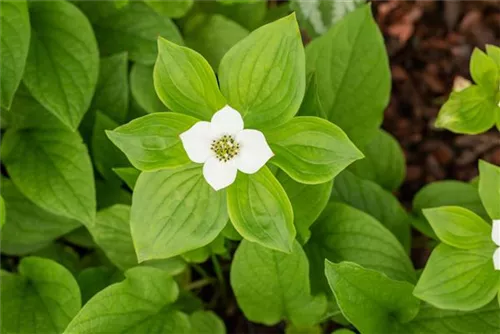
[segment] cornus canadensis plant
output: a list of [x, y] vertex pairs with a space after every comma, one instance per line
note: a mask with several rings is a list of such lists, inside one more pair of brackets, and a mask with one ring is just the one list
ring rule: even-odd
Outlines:
[[[399, 193], [407, 197], [405, 155], [396, 138], [380, 128], [390, 96], [391, 72], [383, 38], [368, 4], [361, 0], [335, 1], [276, 1], [174, 0], [46, 1], [0, 0], [0, 38], [1, 178], [0, 215], [2, 266], [0, 273], [0, 332], [10, 334], [146, 334], [215, 334], [256, 332], [263, 326], [275, 326], [270, 332], [321, 334], [340, 327], [336, 334], [472, 334], [500, 333], [500, 167], [480, 160], [478, 179], [467, 182], [448, 180], [425, 185], [415, 196], [411, 213], [398, 200]], [[485, 53], [475, 50], [470, 64], [473, 83], [452, 95], [441, 111], [436, 124], [456, 132], [478, 133], [498, 124], [499, 48], [487, 45]], [[424, 267], [418, 248], [431, 255]]]
[[228, 218], [238, 233], [246, 239], [283, 252], [290, 252], [296, 235], [291, 204], [287, 194], [270, 169], [264, 165], [268, 162], [280, 168], [298, 183], [317, 184], [329, 181], [351, 163], [363, 156], [340, 128], [325, 120], [312, 116], [295, 117], [305, 92], [305, 72], [304, 51], [294, 14], [256, 30], [229, 50], [222, 59], [219, 68], [220, 90], [214, 74], [207, 61], [198, 53], [160, 38], [158, 42], [159, 53], [154, 70], [154, 84], [159, 97], [172, 112], [146, 115], [107, 133], [109, 138], [126, 154], [132, 164], [142, 172], [135, 187], [131, 213], [132, 234], [139, 259], [144, 260], [175, 256], [206, 245], [214, 240], [227, 223]]

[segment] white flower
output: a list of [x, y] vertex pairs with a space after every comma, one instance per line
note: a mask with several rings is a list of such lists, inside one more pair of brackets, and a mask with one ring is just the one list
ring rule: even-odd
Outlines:
[[207, 182], [217, 191], [230, 185], [235, 181], [238, 170], [247, 174], [256, 173], [274, 155], [269, 146], [262, 132], [250, 129], [244, 129], [244, 122], [239, 112], [227, 105], [214, 114], [210, 122], [202, 121], [198, 122], [179, 136], [190, 160], [197, 163], [204, 163], [203, 174]]
[[500, 270], [500, 220], [495, 220], [493, 221], [492, 232], [492, 239], [494, 243], [498, 246], [499, 246], [494, 253], [493, 257], [494, 267], [496, 270]]

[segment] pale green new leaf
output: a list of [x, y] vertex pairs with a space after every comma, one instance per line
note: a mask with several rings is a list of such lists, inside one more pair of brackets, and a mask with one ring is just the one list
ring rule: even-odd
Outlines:
[[34, 257], [29, 257], [21, 260], [18, 270], [19, 275], [1, 271], [1, 331], [4, 334], [31, 333], [58, 334], [62, 332], [70, 321], [80, 309], [81, 305], [80, 291], [76, 281], [68, 270], [51, 260]]
[[269, 161], [283, 170], [298, 182], [309, 184], [323, 183], [331, 180], [354, 161], [360, 159], [364, 156], [349, 139], [345, 133], [337, 126], [321, 118], [304, 116], [294, 118], [285, 124], [275, 129], [265, 132], [266, 138], [275, 156]]
[[275, 175], [283, 187], [292, 205], [294, 217], [294, 223], [297, 233], [297, 238], [301, 244], [305, 244], [309, 238], [311, 233], [309, 229], [310, 227], [319, 216], [327, 204], [331, 194], [333, 181], [329, 181], [325, 183], [313, 185], [309, 185], [296, 182], [283, 171], [280, 171]]
[[191, 323], [191, 334], [226, 334], [226, 330], [224, 322], [212, 311], [196, 311], [190, 315], [189, 319]]
[[0, 1], [0, 31], [2, 32], [0, 37], [1, 41], [0, 56], [0, 71], [2, 74], [0, 78], [0, 96], [1, 106], [6, 109], [10, 108], [15, 93], [21, 81], [23, 74], [28, 53], [30, 40], [30, 26], [27, 2], [23, 0], [13, 1], [6, 1]]
[[473, 85], [463, 90], [456, 92], [452, 92], [447, 102], [440, 109], [435, 125], [437, 127], [446, 129], [456, 133], [472, 134], [476, 134], [484, 132], [490, 128], [495, 124], [497, 116], [495, 112], [497, 107], [494, 97], [485, 91], [483, 87]]
[[136, 333], [164, 333], [191, 334], [188, 316], [172, 307], [179, 294], [178, 286], [170, 275], [159, 269], [147, 267], [137, 267], [129, 270], [125, 273], [126, 279], [119, 283], [114, 284], [106, 288], [91, 298], [71, 322], [63, 333], [70, 334], [77, 333], [81, 334]]
[[210, 120], [213, 114], [224, 106], [226, 102], [224, 97], [219, 90], [214, 72], [206, 60], [199, 54], [191, 49], [177, 45], [163, 38], [158, 38], [158, 45], [159, 53], [155, 64], [153, 76], [155, 89], [162, 102], [172, 111], [187, 114], [205, 120]]
[[441, 309], [469, 311], [477, 309], [489, 303], [497, 295], [500, 288], [500, 271], [495, 271], [493, 265], [493, 255], [495, 247], [492, 241], [491, 244], [484, 247], [464, 250], [441, 244], [434, 249], [420, 278], [414, 290], [414, 295], [423, 300]]
[[1, 183], [1, 188], [2, 196], [5, 202], [6, 225], [2, 227], [1, 240], [2, 253], [13, 255], [23, 255], [38, 250], [57, 238], [80, 226], [79, 222], [67, 218], [55, 215], [38, 207], [19, 192], [14, 185], [12, 181], [2, 178]]
[[131, 229], [137, 256], [140, 262], [151, 259], [169, 258], [206, 245], [215, 239], [228, 221], [225, 192], [215, 192], [203, 178], [201, 164], [191, 164], [183, 167], [153, 172], [144, 172], [140, 175], [134, 190], [131, 214]]
[[221, 15], [207, 15], [199, 13], [190, 17], [187, 21], [183, 29], [186, 45], [195, 50], [205, 57], [214, 70], [217, 71], [221, 60], [226, 53], [233, 46], [248, 35], [249, 31], [231, 20]]
[[397, 140], [390, 134], [383, 130], [379, 130], [373, 139], [365, 146], [361, 149], [366, 158], [357, 161], [349, 166], [349, 170], [361, 178], [370, 180], [380, 185], [389, 191], [394, 191], [399, 188], [405, 179], [406, 169], [406, 165], [404, 153]]
[[335, 178], [332, 194], [332, 199], [343, 202], [372, 216], [385, 226], [399, 241], [408, 252], [410, 249], [411, 235], [408, 215], [395, 196], [377, 184], [368, 180], [361, 179], [348, 171], [344, 171]]
[[36, 205], [52, 213], [77, 220], [88, 226], [94, 222], [96, 208], [95, 191], [92, 166], [87, 150], [80, 137], [77, 133], [62, 129], [32, 129], [28, 130], [11, 130], [6, 132], [3, 138], [1, 149], [2, 158], [10, 177], [20, 191]]
[[479, 182], [479, 195], [483, 204], [491, 219], [500, 219], [500, 167], [494, 165], [480, 159], [479, 164], [480, 179]]
[[325, 260], [325, 274], [337, 301], [345, 317], [363, 334], [394, 333], [401, 333], [398, 329], [398, 324], [408, 322], [416, 316], [419, 310], [420, 301], [412, 295], [413, 285], [407, 282], [393, 280], [378, 271], [366, 269], [352, 262], [343, 262], [336, 264]]
[[193, 6], [194, 0], [180, 0], [172, 1], [150, 0], [144, 0], [145, 3], [156, 11], [158, 14], [172, 18], [180, 18], [184, 16], [191, 8]]
[[415, 273], [411, 263], [402, 246], [393, 234], [379, 222], [371, 216], [350, 206], [339, 203], [330, 203], [321, 216], [311, 228], [312, 235], [305, 247], [312, 268], [311, 277], [313, 292], [320, 291], [329, 291], [324, 276], [315, 274], [324, 271], [324, 259], [337, 263], [344, 261], [354, 262], [366, 268], [379, 271], [396, 280], [415, 281]]
[[129, 96], [128, 71], [128, 59], [126, 51], [108, 57], [100, 58], [99, 77], [96, 88], [91, 107], [93, 111], [97, 110], [101, 110], [109, 117], [116, 122], [122, 124], [125, 120], [128, 112]]
[[470, 249], [488, 245], [491, 241], [491, 226], [480, 217], [474, 213], [466, 209], [456, 206], [445, 206], [443, 207], [422, 210], [424, 215], [429, 222], [439, 239], [450, 246], [462, 249]]
[[137, 63], [132, 66], [130, 74], [130, 87], [132, 96], [139, 106], [147, 113], [151, 113], [167, 111], [166, 106], [161, 101], [155, 91], [153, 79], [153, 66], [148, 66]]
[[73, 130], [77, 128], [91, 102], [98, 76], [99, 60], [97, 45], [91, 25], [83, 13], [71, 3], [66, 1], [50, 2], [39, 1], [30, 3], [29, 8], [32, 31], [29, 51], [23, 78], [25, 84], [35, 99], [56, 116], [67, 126]]
[[263, 26], [254, 31], [247, 37], [239, 42], [227, 52], [221, 61], [219, 68], [219, 77], [221, 90], [226, 97], [229, 104], [243, 115], [246, 127], [253, 128], [275, 127], [287, 122], [297, 113], [304, 95], [306, 85], [304, 51], [299, 29], [294, 14]]
[[410, 322], [400, 327], [401, 332], [412, 334], [441, 334], [445, 333], [452, 334], [475, 334], [496, 333], [500, 331], [500, 310], [498, 302], [494, 301], [484, 307], [473, 311], [463, 312], [465, 311], [442, 310], [427, 304], [423, 304], [417, 316]]
[[197, 121], [194, 117], [181, 114], [168, 112], [170, 113], [155, 113], [141, 117], [119, 127], [112, 131], [106, 131], [108, 137], [127, 157], [132, 165], [136, 168], [143, 171], [150, 171], [165, 168], [170, 168], [185, 165], [190, 163], [181, 141], [179, 135], [193, 126]]
[[312, 41], [306, 48], [307, 72], [314, 71], [318, 82], [320, 100], [329, 120], [342, 128], [356, 145], [363, 145], [375, 136], [383, 117], [383, 112], [389, 100], [391, 82], [388, 60], [383, 38], [373, 18], [370, 5], [365, 5], [346, 15], [324, 35]]
[[153, 65], [157, 56], [158, 51], [156, 42], [159, 36], [166, 38], [178, 44], [182, 44], [182, 38], [176, 25], [167, 17], [161, 15], [141, 1], [134, 1], [123, 7], [117, 9], [111, 1], [82, 1], [77, 3], [80, 8], [86, 13], [92, 23], [99, 45], [100, 51], [102, 55], [109, 55], [122, 52], [127, 51], [129, 59], [146, 65]]
[[326, 308], [326, 300], [323, 295], [311, 296], [309, 280], [309, 267], [307, 258], [299, 243], [295, 241], [289, 254], [269, 249], [258, 244], [244, 240], [239, 246], [234, 256], [230, 274], [231, 284], [239, 306], [249, 320], [271, 326], [282, 320], [287, 320], [296, 325], [313, 325], [318, 323]]
[[297, 12], [299, 21], [305, 28], [311, 37], [315, 37], [324, 34], [328, 29], [330, 27], [340, 21], [344, 16], [366, 2], [363, 0], [344, 0], [340, 1], [336, 0], [292, 0], [290, 3], [291, 8]]
[[265, 165], [257, 173], [250, 175], [242, 173], [238, 173], [235, 183], [228, 188], [227, 197], [227, 204], [230, 218], [236, 230], [247, 240], [258, 243], [266, 247], [284, 252], [291, 252], [294, 238], [295, 240], [296, 232], [293, 222], [293, 210], [289, 199], [285, 191], [276, 178]]
[[472, 54], [470, 62], [470, 73], [475, 83], [483, 87], [485, 91], [491, 95], [493, 95], [498, 91], [500, 74], [499, 68], [495, 62], [495, 60], [481, 50], [477, 48], [475, 48]]

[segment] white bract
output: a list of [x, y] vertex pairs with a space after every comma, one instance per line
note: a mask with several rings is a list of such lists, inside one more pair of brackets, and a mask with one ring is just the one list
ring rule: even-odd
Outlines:
[[494, 253], [493, 257], [494, 267], [496, 270], [500, 270], [500, 220], [495, 220], [493, 221], [492, 232], [492, 239], [494, 243], [498, 246], [499, 246]]
[[216, 190], [224, 189], [235, 181], [238, 170], [247, 174], [256, 173], [274, 155], [261, 131], [250, 129], [244, 129], [244, 122], [239, 112], [227, 105], [214, 114], [210, 122], [202, 121], [198, 122], [179, 136], [190, 160], [197, 163], [203, 163], [203, 174], [207, 182]]

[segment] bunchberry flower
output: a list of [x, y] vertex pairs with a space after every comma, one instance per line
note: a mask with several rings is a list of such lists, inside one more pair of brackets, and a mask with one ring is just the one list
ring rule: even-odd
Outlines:
[[197, 163], [203, 163], [203, 175], [207, 182], [217, 191], [230, 185], [235, 181], [238, 170], [247, 174], [256, 173], [274, 155], [261, 131], [250, 129], [244, 129], [244, 123], [240, 113], [227, 105], [214, 114], [210, 122], [204, 121], [198, 122], [188, 130], [182, 133], [180, 137], [189, 159]]

